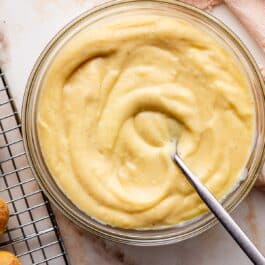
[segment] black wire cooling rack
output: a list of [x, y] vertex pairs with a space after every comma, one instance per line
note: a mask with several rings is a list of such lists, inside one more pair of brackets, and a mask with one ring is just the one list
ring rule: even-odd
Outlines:
[[30, 167], [28, 163], [23, 145], [21, 130], [21, 124], [18, 112], [8, 86], [4, 73], [0, 67], [0, 197], [4, 199], [8, 204], [10, 212], [10, 217], [7, 231], [2, 235], [0, 235], [0, 250], [7, 250], [15, 254], [20, 260], [23, 265], [38, 264], [55, 265], [69, 265], [69, 263], [62, 240], [51, 206], [39, 187], [33, 175]]

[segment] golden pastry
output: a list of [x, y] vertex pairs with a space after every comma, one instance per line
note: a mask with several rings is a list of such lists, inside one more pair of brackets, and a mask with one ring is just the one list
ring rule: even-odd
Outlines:
[[4, 200], [0, 199], [0, 234], [2, 234], [5, 230], [8, 222], [9, 216], [9, 211], [8, 206]]
[[20, 261], [19, 260], [16, 256], [11, 253], [7, 251], [0, 251], [0, 265], [21, 265]]

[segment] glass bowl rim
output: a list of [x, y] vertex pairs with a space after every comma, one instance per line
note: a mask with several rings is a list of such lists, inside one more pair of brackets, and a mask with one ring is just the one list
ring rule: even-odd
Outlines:
[[[133, 4], [140, 4], [147, 3], [159, 5], [160, 4], [168, 4], [170, 8], [177, 7], [195, 14], [200, 18], [208, 20], [206, 21], [219, 29], [222, 33], [227, 35], [245, 57], [251, 68], [252, 73], [256, 76], [256, 82], [259, 82], [259, 86], [263, 101], [263, 105], [265, 104], [264, 89], [264, 83], [257, 65], [251, 54], [239, 38], [226, 26], [216, 18], [207, 13], [189, 5], [171, 0], [143, 0], [112, 0], [87, 11], [77, 17], [61, 29], [52, 39], [44, 49], [38, 58], [29, 77], [24, 95], [22, 109], [22, 127], [23, 139], [26, 153], [34, 175], [45, 194], [61, 212], [73, 222], [84, 229], [97, 235], [117, 242], [143, 246], [167, 244], [181, 241], [197, 235], [209, 229], [217, 223], [216, 218], [211, 214], [206, 214], [206, 218], [203, 225], [197, 227], [191, 231], [187, 232], [183, 235], [175, 235], [172, 233], [164, 237], [158, 235], [146, 237], [140, 234], [144, 231], [130, 230], [126, 230], [110, 227], [100, 223], [87, 216], [94, 224], [88, 224], [78, 217], [76, 211], [80, 209], [73, 210], [72, 206], [67, 205], [70, 200], [64, 195], [63, 203], [53, 188], [46, 183], [45, 178], [46, 176], [38, 163], [46, 164], [41, 154], [35, 154], [33, 150], [35, 150], [34, 144], [32, 139], [31, 122], [28, 120], [31, 113], [30, 106], [33, 104], [32, 99], [32, 94], [38, 90], [34, 84], [36, 77], [39, 73], [39, 69], [45, 64], [44, 60], [48, 56], [50, 51], [58, 42], [65, 37], [65, 34], [78, 24], [96, 14], [120, 5]], [[226, 208], [230, 212], [237, 207], [240, 202], [244, 199], [253, 185], [264, 162], [265, 158], [264, 150], [265, 142], [263, 140], [263, 146], [259, 161], [253, 161], [257, 163], [255, 172], [245, 188], [241, 192], [241, 196], [231, 202]], [[110, 231], [110, 230], [123, 230], [122, 233]], [[158, 231], [162, 234], [166, 230], [153, 230]], [[40, 155], [39, 159], [36, 155]]]

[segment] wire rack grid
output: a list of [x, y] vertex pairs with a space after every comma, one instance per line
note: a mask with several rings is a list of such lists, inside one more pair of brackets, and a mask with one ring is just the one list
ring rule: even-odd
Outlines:
[[0, 235], [0, 250], [8, 250], [15, 254], [20, 260], [23, 265], [36, 265], [40, 264], [53, 265], [68, 265], [69, 263], [62, 240], [51, 206], [39, 187], [33, 175], [27, 160], [22, 139], [20, 118], [13, 99], [10, 93], [4, 73], [0, 67], [0, 197], [4, 199], [8, 204], [10, 212], [10, 217], [7, 230], [3, 235]]

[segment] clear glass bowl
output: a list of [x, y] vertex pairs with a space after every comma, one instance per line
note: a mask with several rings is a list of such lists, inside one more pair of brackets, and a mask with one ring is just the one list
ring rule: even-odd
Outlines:
[[187, 21], [213, 37], [232, 54], [245, 75], [253, 94], [256, 110], [256, 138], [251, 155], [246, 167], [246, 176], [233, 191], [223, 200], [223, 204], [228, 211], [233, 210], [243, 199], [251, 189], [262, 166], [264, 161], [264, 148], [265, 140], [264, 127], [265, 121], [264, 90], [264, 84], [261, 75], [255, 62], [249, 52], [239, 39], [239, 38], [217, 19], [206, 13], [177, 1], [165, 0], [156, 1], [134, 0], [115, 0], [88, 11], [80, 16], [70, 23], [59, 32], [47, 46], [41, 54], [35, 65], [29, 78], [25, 93], [22, 111], [22, 126], [26, 151], [27, 155], [35, 173], [37, 180], [47, 196], [71, 221], [84, 229], [97, 235], [108, 239], [129, 244], [140, 245], [158, 245], [171, 243], [181, 241], [199, 234], [213, 226], [217, 222], [213, 215], [208, 213], [181, 224], [175, 226], [162, 229], [138, 231], [121, 229], [102, 224], [91, 218], [80, 210], [67, 198], [63, 192], [57, 185], [49, 171], [42, 155], [38, 138], [36, 120], [41, 89], [42, 80], [49, 65], [54, 56], [67, 41], [83, 28], [103, 20], [113, 18], [111, 17], [120, 15], [149, 14], [156, 14], [174, 17]]

